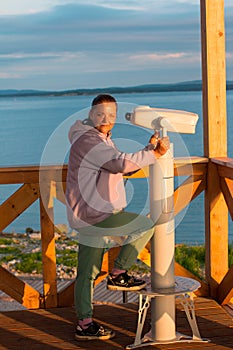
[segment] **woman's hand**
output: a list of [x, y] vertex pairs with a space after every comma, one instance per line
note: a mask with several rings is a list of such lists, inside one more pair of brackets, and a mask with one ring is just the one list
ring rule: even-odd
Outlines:
[[158, 158], [166, 153], [170, 147], [170, 142], [169, 137], [158, 138], [154, 135], [152, 135], [149, 141], [151, 145], [152, 144], [153, 144], [155, 148], [154, 147], [154, 151], [156, 158]]

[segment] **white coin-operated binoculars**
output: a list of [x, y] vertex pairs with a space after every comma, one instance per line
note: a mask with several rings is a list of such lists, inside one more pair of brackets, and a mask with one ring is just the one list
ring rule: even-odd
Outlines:
[[170, 132], [183, 133], [194, 134], [196, 125], [198, 120], [198, 115], [194, 113], [178, 110], [167, 109], [157, 108], [152, 108], [148, 106], [140, 106], [136, 107], [132, 113], [127, 113], [125, 117], [129, 121], [133, 124], [154, 130], [158, 130], [162, 129], [164, 133], [167, 131]]
[[[200, 287], [199, 282], [191, 279], [179, 277], [175, 277], [174, 268], [175, 235], [174, 212], [174, 175], [173, 144], [171, 144], [170, 149], [153, 164], [149, 166], [150, 200], [150, 216], [155, 224], [155, 232], [151, 240], [151, 290], [143, 290], [139, 291], [139, 311], [138, 326], [134, 344], [126, 346], [129, 349], [154, 344], [179, 342], [180, 341], [206, 341], [201, 338], [196, 323], [194, 309], [192, 300], [187, 302], [190, 292], [192, 292]], [[184, 133], [194, 134], [197, 121], [198, 121], [198, 115], [193, 113], [177, 110], [154, 108], [147, 106], [139, 106], [134, 109], [132, 113], [127, 113], [125, 118], [133, 124], [154, 130], [156, 136], [160, 131], [163, 137], [167, 136], [167, 132]], [[182, 302], [193, 333], [192, 337], [185, 336], [176, 332], [175, 321], [175, 296], [182, 296]], [[151, 301], [151, 331], [141, 339], [141, 335], [146, 315], [146, 314]], [[144, 305], [143, 298], [145, 299]]]

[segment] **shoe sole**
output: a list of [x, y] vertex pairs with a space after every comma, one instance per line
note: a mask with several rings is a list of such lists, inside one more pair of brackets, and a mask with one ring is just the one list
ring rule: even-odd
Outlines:
[[138, 291], [145, 288], [147, 284], [146, 281], [145, 283], [140, 285], [140, 286], [124, 287], [112, 285], [107, 285], [107, 289], [115, 291]]
[[108, 335], [98, 336], [80, 336], [76, 334], [75, 335], [75, 339], [78, 340], [84, 340], [82, 341], [91, 340], [108, 340], [114, 337], [115, 335], [115, 334], [113, 331], [112, 333]]

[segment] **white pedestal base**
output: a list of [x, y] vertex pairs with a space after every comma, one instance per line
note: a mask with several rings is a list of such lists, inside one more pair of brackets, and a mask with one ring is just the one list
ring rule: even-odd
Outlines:
[[[195, 315], [194, 302], [191, 294], [190, 293], [195, 291], [200, 287], [200, 283], [197, 281], [189, 278], [179, 277], [175, 277], [175, 286], [171, 288], [158, 289], [152, 292], [151, 290], [142, 290], [138, 291], [139, 296], [138, 322], [135, 340], [133, 344], [126, 346], [126, 349], [133, 349], [138, 347], [142, 347], [151, 345], [162, 344], [168, 344], [182, 342], [209, 342], [209, 340], [201, 337], [197, 324]], [[174, 339], [170, 339], [166, 341], [159, 341], [152, 338], [151, 332], [147, 333], [142, 339], [141, 337], [146, 317], [147, 312], [150, 305], [151, 299], [160, 296], [168, 296], [170, 295], [174, 295], [179, 298], [181, 304], [184, 308], [188, 321], [192, 331], [192, 336], [189, 336], [176, 332], [176, 336]]]

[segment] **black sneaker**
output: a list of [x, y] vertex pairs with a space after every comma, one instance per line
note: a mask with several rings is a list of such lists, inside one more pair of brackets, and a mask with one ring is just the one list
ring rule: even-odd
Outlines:
[[143, 289], [146, 285], [146, 283], [144, 280], [136, 279], [135, 277], [131, 276], [128, 275], [126, 271], [125, 273], [120, 274], [114, 278], [111, 274], [108, 276], [107, 287], [109, 290], [130, 291], [135, 291]]
[[115, 334], [112, 330], [108, 329], [106, 329], [102, 326], [98, 325], [97, 323], [93, 321], [94, 322], [90, 323], [89, 327], [85, 329], [82, 329], [78, 324], [76, 327], [75, 339], [78, 340], [106, 340], [110, 339], [115, 336]]

